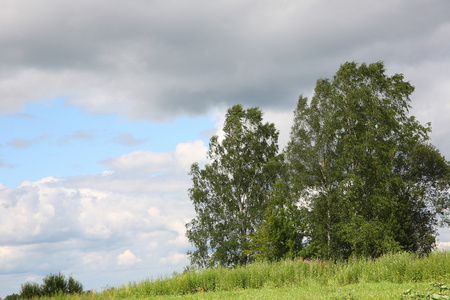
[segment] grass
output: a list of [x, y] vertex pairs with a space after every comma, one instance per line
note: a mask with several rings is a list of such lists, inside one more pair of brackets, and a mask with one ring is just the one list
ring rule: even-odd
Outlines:
[[400, 253], [387, 255], [375, 260], [355, 259], [344, 262], [337, 262], [305, 261], [301, 259], [290, 260], [274, 263], [260, 262], [242, 267], [232, 269], [219, 267], [199, 271], [195, 270], [170, 276], [130, 283], [119, 287], [109, 288], [100, 293], [70, 296], [59, 296], [47, 299], [187, 299], [431, 299], [450, 299], [450, 294], [445, 285], [450, 282], [450, 251], [436, 252], [422, 258], [408, 253]]
[[[235, 299], [337, 299], [341, 300], [348, 299], [419, 299], [421, 298], [410, 298], [404, 292], [409, 290], [413, 291], [428, 291], [431, 284], [421, 283], [385, 283], [367, 283], [353, 284], [341, 286], [335, 285], [321, 285], [315, 284], [311, 285], [295, 286], [280, 288], [268, 288], [228, 291], [191, 294], [183, 296], [162, 296], [159, 298], [146, 298], [149, 299]], [[424, 296], [430, 294], [421, 292]], [[414, 292], [411, 292], [410, 295], [415, 296]]]

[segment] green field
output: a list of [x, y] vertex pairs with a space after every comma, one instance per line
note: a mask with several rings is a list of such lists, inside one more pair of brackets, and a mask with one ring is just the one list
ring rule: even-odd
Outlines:
[[[310, 285], [306, 284], [296, 286], [282, 287], [265, 287], [258, 289], [241, 289], [229, 291], [205, 292], [183, 295], [155, 296], [133, 295], [130, 293], [129, 297], [124, 298], [114, 293], [100, 295], [93, 297], [78, 297], [75, 299], [430, 299], [430, 296], [435, 295], [435, 299], [448, 299], [444, 296], [450, 297], [449, 291], [443, 291], [427, 283], [395, 283], [383, 282], [381, 283], [365, 283], [342, 285], [324, 285], [314, 284]], [[59, 299], [74, 299], [73, 297], [67, 298], [62, 297]], [[439, 293], [441, 298], [436, 297]]]
[[402, 253], [387, 255], [375, 260], [355, 259], [344, 262], [333, 262], [307, 261], [300, 259], [271, 263], [262, 262], [232, 269], [219, 267], [197, 271], [193, 270], [182, 274], [174, 274], [169, 277], [145, 280], [126, 284], [122, 286], [109, 288], [99, 293], [90, 293], [72, 296], [58, 296], [51, 299], [215, 299], [450, 299], [450, 291], [446, 284], [450, 284], [450, 251], [436, 252], [424, 257]]

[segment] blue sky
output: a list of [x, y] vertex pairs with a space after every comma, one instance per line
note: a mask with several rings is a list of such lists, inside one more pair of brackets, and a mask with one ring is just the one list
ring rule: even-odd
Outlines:
[[1, 159], [4, 165], [0, 170], [1, 184], [14, 188], [26, 180], [34, 181], [51, 176], [60, 176], [65, 177], [86, 174], [97, 174], [108, 170], [101, 162], [106, 159], [119, 156], [135, 150], [147, 150], [155, 152], [166, 152], [173, 151], [178, 143], [199, 140], [207, 144], [214, 131], [215, 121], [212, 116], [202, 116], [194, 118], [182, 117], [163, 123], [151, 122], [147, 120], [131, 121], [122, 116], [116, 114], [100, 115], [92, 115], [84, 113], [77, 107], [65, 105], [65, 99], [55, 99], [31, 104], [27, 103], [23, 111], [9, 114], [0, 117], [0, 125], [4, 130], [1, 139]]
[[[387, 74], [401, 73], [417, 88], [411, 98], [411, 112], [422, 123], [432, 122], [432, 142], [448, 159], [450, 155], [450, 22], [450, 2], [446, 0], [332, 1], [325, 0], [285, 1], [255, 0], [244, 1], [214, 0], [166, 1], [118, 0], [112, 5], [108, 0], [48, 0], [44, 1], [0, 1], [0, 297], [19, 292], [21, 284], [27, 281], [40, 282], [46, 274], [61, 272], [71, 274], [89, 289], [100, 290], [107, 285], [114, 286], [183, 270], [188, 263], [186, 252], [191, 246], [185, 237], [185, 224], [196, 216], [186, 191], [190, 187], [189, 168], [193, 162], [205, 163], [209, 137], [220, 133], [226, 109], [239, 102], [247, 107], [258, 106], [263, 110], [266, 120], [274, 123], [280, 131], [280, 149], [288, 142], [293, 110], [300, 94], [311, 97], [317, 79], [331, 77], [345, 61], [367, 62], [384, 61]], [[441, 246], [450, 246], [450, 229], [439, 229]]]

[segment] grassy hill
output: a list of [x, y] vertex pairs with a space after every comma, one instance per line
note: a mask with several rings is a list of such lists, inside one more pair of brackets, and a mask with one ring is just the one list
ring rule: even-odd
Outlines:
[[387, 255], [375, 260], [355, 259], [343, 262], [306, 261], [300, 258], [273, 263], [261, 262], [233, 269], [219, 267], [197, 271], [193, 270], [182, 274], [175, 274], [169, 277], [159, 278], [126, 284], [120, 287], [110, 288], [99, 293], [90, 293], [72, 296], [57, 296], [50, 299], [209, 299], [403, 299], [450, 299], [450, 251], [441, 251], [422, 257], [406, 253]]

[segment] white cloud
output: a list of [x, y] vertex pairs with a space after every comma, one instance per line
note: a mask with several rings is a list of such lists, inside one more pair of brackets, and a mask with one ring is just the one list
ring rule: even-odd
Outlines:
[[437, 242], [437, 250], [445, 250], [450, 251], [450, 242]]
[[450, 242], [450, 229], [449, 227], [445, 227], [443, 228], [438, 228], [438, 235], [437, 239], [439, 243], [445, 242], [443, 243]]
[[201, 140], [185, 142], [177, 145], [174, 153], [157, 153], [149, 151], [145, 151], [139, 150], [119, 157], [106, 160], [102, 162], [104, 165], [114, 170], [121, 172], [139, 174], [156, 174], [158, 175], [172, 171], [183, 173], [187, 173], [189, 170], [192, 163], [197, 162], [201, 162], [205, 160], [207, 148]]
[[286, 147], [290, 137], [291, 128], [293, 124], [293, 110], [288, 112], [284, 111], [273, 111], [269, 110], [263, 113], [264, 121], [267, 122], [274, 123], [277, 130], [279, 130], [279, 137], [278, 142], [280, 151], [285, 147]]
[[165, 264], [176, 265], [181, 263], [182, 262], [188, 262], [187, 255], [182, 253], [170, 253], [169, 256], [163, 257], [159, 259], [160, 263]]
[[3, 272], [11, 274], [22, 273], [28, 271], [32, 268], [35, 272], [39, 270], [47, 263], [40, 260], [41, 255], [35, 245], [29, 245], [26, 244], [22, 245], [16, 245], [0, 246], [0, 268]]
[[[2, 234], [0, 238], [0, 248], [0, 269], [13, 274], [26, 271], [20, 279], [23, 284], [27, 276], [40, 276], [61, 271], [71, 274], [85, 284], [82, 279], [90, 277], [93, 272], [102, 272], [125, 271], [132, 266], [137, 280], [148, 277], [148, 270], [152, 269], [155, 275], [174, 272], [173, 267], [182, 268], [187, 262], [176, 255], [172, 257], [169, 264], [161, 263], [160, 258], [166, 258], [169, 249], [175, 253], [185, 253], [190, 246], [185, 236], [185, 224], [195, 215], [187, 194], [189, 178], [186, 171], [187, 161], [201, 158], [200, 152], [204, 153], [205, 148], [202, 142], [189, 142], [179, 145], [173, 152], [161, 153], [156, 157], [169, 158], [161, 165], [165, 174], [160, 176], [140, 172], [135, 161], [147, 162], [155, 160], [153, 154], [143, 152], [143, 157], [139, 157], [135, 152], [112, 161], [121, 163], [116, 171], [107, 175], [102, 174], [62, 178], [50, 177], [34, 182], [26, 181], [15, 189], [0, 185], [0, 230]], [[106, 277], [102, 277], [102, 281], [97, 284], [98, 278], [90, 282], [101, 286], [124, 283], [111, 281]]]
[[125, 252], [119, 255], [118, 254], [117, 261], [118, 265], [125, 265], [127, 266], [142, 262], [142, 260], [141, 259], [136, 257], [130, 250], [125, 250]]
[[28, 282], [38, 282], [40, 278], [37, 276], [30, 276], [28, 277], [27, 277], [25, 281]]
[[81, 266], [78, 266], [81, 270], [86, 271], [92, 271], [96, 270], [97, 271], [101, 270], [103, 271], [107, 271], [109, 270], [111, 266], [111, 262], [110, 258], [111, 254], [105, 251], [89, 251], [91, 252], [86, 252], [82, 254], [81, 261]]
[[23, 259], [23, 254], [13, 247], [9, 246], [2, 246], [4, 247], [0, 247], [0, 269], [7, 272], [8, 271], [14, 270], [18, 262], [22, 259]]
[[176, 146], [175, 155], [175, 160], [177, 167], [178, 172], [186, 173], [190, 170], [190, 166], [195, 162], [201, 163], [206, 161], [207, 148], [201, 140], [198, 140], [194, 142], [190, 141], [186, 143], [181, 143]]
[[430, 60], [418, 64], [394, 66], [399, 73], [404, 73], [406, 78], [415, 86], [415, 91], [412, 97], [412, 105], [411, 114], [416, 116], [422, 124], [431, 122], [432, 128], [431, 136], [433, 144], [437, 146], [446, 157], [450, 157], [450, 141], [448, 138], [450, 126], [450, 118], [447, 117], [450, 113], [450, 103], [449, 99], [450, 91], [450, 75], [446, 70], [450, 68], [450, 61]]
[[114, 158], [104, 161], [103, 164], [113, 169], [121, 172], [132, 173], [155, 173], [166, 172], [169, 170], [172, 159], [172, 153], [156, 153], [149, 151], [145, 151], [139, 150], [122, 156], [117, 158]]

